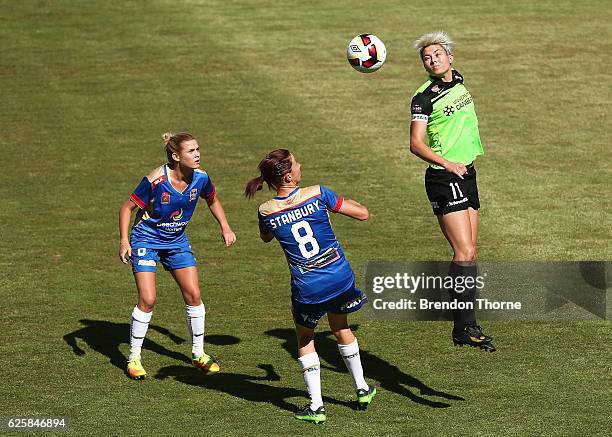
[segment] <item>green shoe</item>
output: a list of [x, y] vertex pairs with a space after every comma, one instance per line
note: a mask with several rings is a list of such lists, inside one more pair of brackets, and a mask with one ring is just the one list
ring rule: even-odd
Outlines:
[[376, 387], [371, 386], [367, 390], [361, 389], [357, 390], [357, 397], [358, 405], [360, 409], [365, 410], [371, 403], [373, 399], [377, 393]]
[[192, 355], [192, 362], [196, 367], [200, 369], [205, 373], [218, 373], [220, 370], [219, 364], [215, 358], [206, 354], [201, 354], [203, 355], [197, 356]]
[[314, 424], [324, 423], [326, 420], [325, 410], [323, 406], [319, 407], [315, 412], [310, 407], [310, 405], [306, 405], [303, 409], [295, 413], [294, 417], [299, 420], [316, 423]]

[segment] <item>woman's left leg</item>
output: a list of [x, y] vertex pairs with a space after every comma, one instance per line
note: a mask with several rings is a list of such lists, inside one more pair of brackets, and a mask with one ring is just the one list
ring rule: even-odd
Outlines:
[[185, 313], [188, 332], [191, 338], [192, 344], [192, 359], [195, 366], [206, 372], [218, 372], [220, 369], [218, 363], [210, 356], [204, 353], [205, 312], [205, 308], [202, 302], [197, 269], [196, 267], [188, 267], [171, 270], [171, 274], [179, 286], [185, 303]]
[[296, 413], [295, 417], [300, 420], [311, 421], [316, 423], [325, 421], [325, 411], [323, 407], [320, 372], [320, 360], [315, 348], [314, 339], [314, 328], [303, 326], [296, 322], [294, 317], [295, 330], [297, 342], [297, 359], [301, 369], [306, 387], [309, 395], [310, 403], [301, 410]]
[[471, 232], [472, 243], [474, 248], [474, 262], [477, 258], [477, 240], [478, 236], [479, 218], [479, 211], [470, 207], [468, 210], [470, 220]]

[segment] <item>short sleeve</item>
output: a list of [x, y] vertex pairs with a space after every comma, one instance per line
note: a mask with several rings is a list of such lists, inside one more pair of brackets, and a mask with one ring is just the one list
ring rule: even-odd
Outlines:
[[209, 176], [206, 183], [203, 188], [201, 193], [201, 197], [210, 200], [214, 199], [216, 195], [216, 189]]
[[411, 104], [411, 121], [421, 121], [428, 122], [429, 117], [433, 111], [433, 106], [430, 100], [426, 98], [424, 94], [418, 92], [413, 98]]
[[344, 199], [342, 196], [340, 196], [326, 187], [320, 184], [321, 197], [323, 201], [326, 205], [328, 209], [335, 213], [337, 213], [342, 206]]
[[262, 233], [266, 233], [270, 231], [270, 229], [268, 225], [267, 225], [263, 215], [258, 211], [258, 218], [259, 228]]
[[144, 177], [140, 183], [131, 195], [130, 200], [136, 204], [140, 209], [145, 209], [151, 200], [153, 196], [153, 192], [151, 184], [146, 176]]

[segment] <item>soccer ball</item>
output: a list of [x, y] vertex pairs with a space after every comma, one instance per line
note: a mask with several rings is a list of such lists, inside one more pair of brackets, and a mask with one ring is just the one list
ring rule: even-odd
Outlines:
[[378, 70], [384, 63], [386, 59], [386, 48], [383, 42], [377, 36], [370, 34], [361, 34], [354, 37], [349, 43], [347, 49], [347, 59], [351, 66], [358, 71], [364, 73], [371, 73]]

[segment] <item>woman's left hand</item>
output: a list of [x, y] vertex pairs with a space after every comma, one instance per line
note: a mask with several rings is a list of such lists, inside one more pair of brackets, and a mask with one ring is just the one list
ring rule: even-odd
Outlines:
[[222, 231], [222, 239], [225, 244], [226, 247], [230, 247], [234, 244], [236, 240], [236, 236], [232, 230], [230, 229], [231, 230]]

